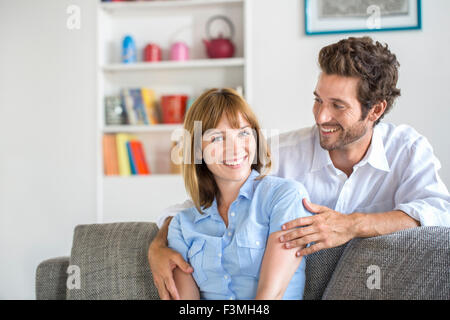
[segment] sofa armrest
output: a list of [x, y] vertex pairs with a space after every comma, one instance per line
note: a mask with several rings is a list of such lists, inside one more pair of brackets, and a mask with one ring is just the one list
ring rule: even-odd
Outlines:
[[69, 265], [69, 257], [58, 257], [43, 261], [39, 264], [36, 270], [36, 300], [66, 300], [66, 288], [67, 274], [66, 272]]
[[418, 227], [382, 236], [363, 239], [357, 238], [348, 243], [321, 299], [373, 299], [394, 300], [439, 299], [450, 300], [450, 228], [444, 227]]

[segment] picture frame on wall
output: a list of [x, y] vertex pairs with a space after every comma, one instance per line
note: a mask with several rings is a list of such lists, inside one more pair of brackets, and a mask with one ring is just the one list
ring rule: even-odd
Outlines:
[[335, 34], [340, 33], [371, 32], [384, 31], [409, 30], [419, 30], [422, 28], [421, 7], [421, 0], [304, 0], [305, 24], [305, 35]]

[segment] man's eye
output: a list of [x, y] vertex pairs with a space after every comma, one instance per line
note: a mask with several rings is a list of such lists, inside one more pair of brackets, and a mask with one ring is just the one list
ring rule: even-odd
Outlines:
[[340, 105], [334, 104], [334, 107], [337, 109], [344, 109], [344, 107]]
[[318, 98], [314, 98], [314, 101], [318, 103], [322, 103], [321, 102]]

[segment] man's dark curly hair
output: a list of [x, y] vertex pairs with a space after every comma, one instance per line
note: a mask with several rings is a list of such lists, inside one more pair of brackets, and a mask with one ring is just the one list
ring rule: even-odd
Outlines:
[[386, 99], [387, 105], [384, 114], [376, 121], [375, 125], [378, 124], [385, 114], [391, 110], [395, 100], [400, 94], [400, 90], [396, 87], [398, 79], [398, 69], [400, 65], [395, 54], [391, 53], [387, 44], [384, 47], [380, 42], [375, 42], [369, 37], [365, 37], [357, 38], [351, 37], [322, 48], [319, 54], [319, 65], [323, 72], [329, 75], [337, 75], [347, 77], [356, 77], [360, 79], [358, 87], [358, 99], [362, 106], [362, 116], [364, 120], [368, 113], [373, 106], [378, 103]]

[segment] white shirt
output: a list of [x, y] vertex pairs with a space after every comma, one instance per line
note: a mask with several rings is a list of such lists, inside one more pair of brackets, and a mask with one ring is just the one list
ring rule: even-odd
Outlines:
[[[450, 226], [450, 194], [438, 175], [438, 171], [441, 167], [439, 160], [434, 156], [432, 148], [427, 139], [419, 134], [412, 128], [405, 125], [396, 126], [380, 122], [374, 129], [371, 143], [365, 157], [353, 167], [353, 172], [348, 178], [345, 173], [334, 167], [328, 152], [320, 146], [318, 127], [314, 126], [282, 134], [270, 142], [274, 167], [273, 174], [285, 178], [290, 178], [301, 182], [306, 188], [313, 203], [325, 206], [345, 214], [356, 212], [373, 213], [401, 210], [419, 222], [423, 226]], [[192, 201], [187, 200], [183, 204], [167, 208], [158, 219], [158, 226], [161, 227], [165, 219], [186, 208], [193, 206]]]

